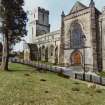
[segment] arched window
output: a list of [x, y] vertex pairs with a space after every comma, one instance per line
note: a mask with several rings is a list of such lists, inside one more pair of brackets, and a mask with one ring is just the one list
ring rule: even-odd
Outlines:
[[59, 63], [58, 62], [58, 45], [55, 49], [55, 64]]
[[45, 46], [42, 46], [42, 52], [41, 50], [42, 56], [43, 58], [45, 55]]
[[52, 44], [50, 47], [50, 56], [53, 56], [54, 48], [54, 46]]
[[56, 47], [55, 50], [55, 56], [58, 57], [58, 47]]
[[83, 42], [82, 37], [83, 33], [81, 25], [77, 22], [74, 22], [71, 26], [70, 35], [71, 33], [70, 38], [70, 44], [71, 48], [81, 48], [83, 46]]
[[45, 50], [45, 59], [47, 63], [48, 61], [48, 46]]
[[39, 49], [39, 60], [41, 60], [41, 46]]

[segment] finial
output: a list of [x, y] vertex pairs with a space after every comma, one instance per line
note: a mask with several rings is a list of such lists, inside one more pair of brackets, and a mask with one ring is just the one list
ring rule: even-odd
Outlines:
[[91, 0], [89, 6], [90, 7], [95, 7], [95, 3], [94, 0]]
[[61, 16], [64, 17], [65, 15], [64, 11], [63, 10]]

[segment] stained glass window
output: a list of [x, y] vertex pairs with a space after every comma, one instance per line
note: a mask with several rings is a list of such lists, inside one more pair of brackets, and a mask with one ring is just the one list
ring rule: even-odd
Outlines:
[[70, 40], [71, 38], [70, 42], [71, 40], [70, 44], [72, 49], [73, 48], [81, 48], [83, 44], [82, 37], [83, 34], [81, 26], [79, 23], [73, 23], [71, 27], [71, 31], [70, 35], [71, 33], [70, 37], [71, 36]]

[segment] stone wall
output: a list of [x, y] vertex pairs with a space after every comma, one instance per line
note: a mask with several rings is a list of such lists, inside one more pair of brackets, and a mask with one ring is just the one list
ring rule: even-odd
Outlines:
[[99, 18], [100, 26], [100, 35], [102, 40], [101, 44], [102, 42], [102, 61], [103, 65], [102, 63], [104, 72], [105, 70], [105, 8], [103, 12], [101, 16], [100, 14], [100, 20]]
[[[59, 63], [59, 59], [60, 47], [60, 34], [61, 36], [60, 30], [53, 32], [46, 34], [45, 34], [41, 36], [36, 37], [36, 41], [35, 44], [37, 44], [38, 48], [42, 50], [41, 53], [41, 59], [42, 61], [46, 61], [46, 57], [46, 55], [48, 59], [47, 60], [48, 62], [52, 63]], [[47, 52], [47, 56], [46, 54]], [[57, 59], [57, 62], [56, 61]]]
[[[93, 49], [92, 45], [93, 47], [92, 42], [92, 38], [90, 24], [91, 26], [90, 15], [90, 10], [89, 8], [81, 11], [78, 11], [80, 12], [74, 14], [68, 15], [64, 18], [64, 27], [65, 25], [64, 29], [64, 33], [65, 45], [65, 50], [64, 57], [65, 63], [70, 64], [71, 64], [70, 59], [71, 53], [76, 49], [71, 49], [70, 46], [70, 35], [71, 35], [70, 33], [71, 25], [74, 21], [78, 21], [79, 24], [81, 24], [82, 30], [85, 36], [86, 36], [85, 47], [87, 47], [85, 50], [85, 58], [86, 62], [85, 60], [86, 65], [92, 66], [93, 64], [93, 50], [91, 49]], [[79, 49], [79, 51], [80, 51], [82, 55], [82, 60], [84, 56], [83, 52], [83, 49]], [[83, 65], [83, 62], [82, 63]]]

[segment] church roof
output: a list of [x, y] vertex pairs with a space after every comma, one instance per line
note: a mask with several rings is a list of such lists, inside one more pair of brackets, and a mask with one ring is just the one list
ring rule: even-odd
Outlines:
[[69, 14], [75, 13], [76, 12], [87, 8], [87, 6], [86, 6], [80, 2], [78, 0], [72, 8]]

